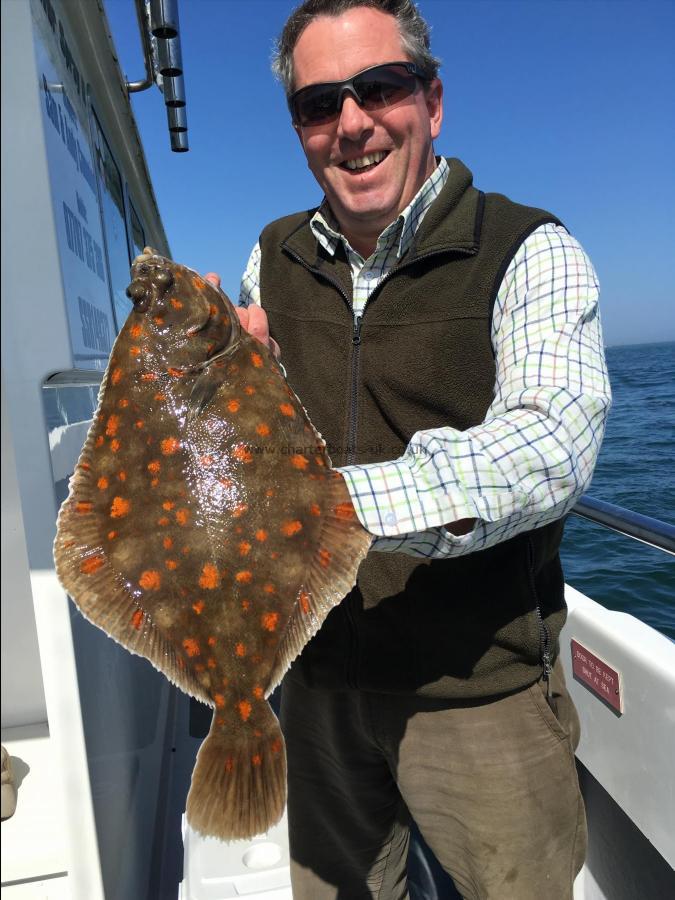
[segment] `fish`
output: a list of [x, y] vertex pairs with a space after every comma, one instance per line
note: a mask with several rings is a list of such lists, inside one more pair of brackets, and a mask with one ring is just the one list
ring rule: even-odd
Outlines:
[[56, 575], [84, 617], [132, 653], [143, 656], [184, 692], [213, 708], [212, 726], [198, 752], [186, 804], [187, 823], [198, 833], [228, 841], [262, 834], [282, 818], [286, 800], [286, 752], [282, 733], [268, 699], [294, 660], [319, 629], [329, 611], [349, 593], [373, 538], [358, 521], [343, 475], [333, 469], [323, 441], [271, 351], [244, 330], [227, 295], [196, 272], [147, 248], [132, 262], [128, 295], [134, 305], [114, 344], [100, 388], [97, 409], [58, 516], [54, 552]]

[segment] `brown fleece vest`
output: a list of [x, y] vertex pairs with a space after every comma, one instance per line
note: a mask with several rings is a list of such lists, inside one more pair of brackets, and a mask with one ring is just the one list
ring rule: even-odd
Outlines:
[[[275, 221], [262, 232], [261, 296], [291, 384], [326, 441], [334, 465], [392, 460], [401, 456], [415, 431], [450, 426], [462, 431], [483, 421], [494, 394], [495, 370], [490, 333], [492, 309], [500, 283], [517, 248], [536, 227], [559, 220], [544, 211], [517, 205], [498, 193], [485, 195], [472, 186], [472, 174], [458, 159], [451, 159], [448, 181], [424, 219], [409, 250], [369, 298], [357, 336], [351, 307], [352, 287], [350, 269], [342, 249], [333, 258], [319, 246], [308, 225], [314, 209]], [[565, 620], [564, 585], [558, 552], [563, 526], [559, 521], [474, 554], [448, 559], [424, 560], [399, 553], [371, 552], [360, 568], [357, 586], [329, 616], [289, 673], [312, 687], [400, 692], [464, 700], [501, 694], [531, 684], [541, 675], [543, 653], [556, 657], [558, 634]]]

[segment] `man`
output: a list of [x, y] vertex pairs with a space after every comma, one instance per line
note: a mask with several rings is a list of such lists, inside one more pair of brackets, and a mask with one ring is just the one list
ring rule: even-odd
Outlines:
[[424, 21], [410, 0], [307, 0], [291, 15], [281, 36], [276, 68], [287, 92], [293, 125], [324, 198], [319, 209], [278, 220], [264, 229], [243, 278], [240, 317], [253, 334], [281, 354], [289, 378], [344, 476], [362, 525], [376, 537], [355, 589], [330, 615], [283, 682], [282, 717], [289, 762], [289, 823], [294, 900], [375, 897], [390, 900], [406, 897], [406, 858], [411, 817], [465, 898], [499, 900], [568, 899], [585, 854], [585, 817], [573, 763], [579, 725], [556, 658], [565, 609], [558, 551], [563, 517], [590, 480], [609, 404], [593, 266], [554, 215], [475, 190], [469, 170], [458, 160], [436, 159], [433, 147], [442, 123], [442, 89]]

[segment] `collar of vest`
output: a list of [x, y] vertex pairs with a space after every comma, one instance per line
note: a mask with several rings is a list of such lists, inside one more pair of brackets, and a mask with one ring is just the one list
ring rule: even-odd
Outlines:
[[[405, 257], [407, 263], [428, 255], [453, 251], [471, 255], [475, 254], [479, 249], [484, 200], [484, 195], [473, 186], [473, 173], [457, 158], [448, 158], [449, 171], [447, 181], [425, 216]], [[316, 209], [309, 211], [281, 242], [281, 247], [311, 268], [322, 268], [327, 261], [328, 255], [315, 238], [309, 224]]]

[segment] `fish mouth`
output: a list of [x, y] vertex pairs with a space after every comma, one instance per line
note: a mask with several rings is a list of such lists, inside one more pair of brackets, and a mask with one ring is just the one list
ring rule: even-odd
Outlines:
[[154, 297], [161, 296], [169, 290], [174, 283], [174, 278], [169, 261], [151, 248], [145, 248], [143, 253], [135, 258], [131, 268], [132, 282], [126, 290], [126, 294], [134, 305], [135, 309], [141, 312], [147, 310]]

